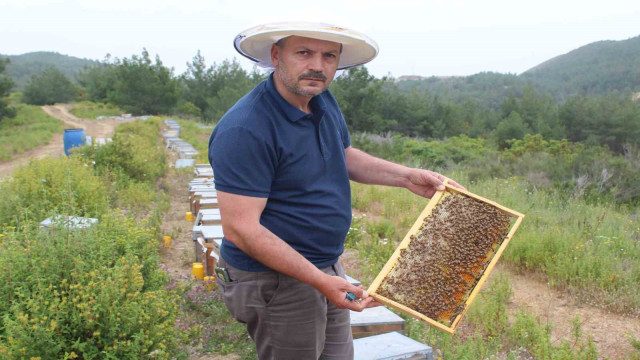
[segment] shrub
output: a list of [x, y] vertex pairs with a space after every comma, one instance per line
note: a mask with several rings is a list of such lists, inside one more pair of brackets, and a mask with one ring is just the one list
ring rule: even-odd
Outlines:
[[59, 214], [90, 217], [99, 217], [108, 210], [108, 194], [106, 185], [93, 173], [92, 169], [85, 164], [79, 159], [60, 157], [40, 160], [33, 160], [28, 165], [16, 170], [13, 177], [2, 185], [0, 192], [0, 223], [16, 224], [20, 221], [41, 221], [54, 214]]
[[163, 147], [160, 143], [158, 136], [160, 126], [157, 118], [153, 118], [143, 121], [136, 121], [119, 125], [113, 137], [113, 142], [100, 147], [82, 148], [80, 155], [95, 162], [96, 168], [99, 174], [114, 173], [116, 178], [124, 174], [128, 178], [139, 182], [154, 183], [165, 171], [165, 155]]
[[125, 112], [114, 105], [110, 104], [96, 103], [88, 101], [84, 101], [79, 103], [75, 103], [71, 109], [71, 113], [78, 117], [94, 119], [100, 116], [118, 116]]
[[195, 105], [191, 102], [184, 102], [176, 109], [177, 113], [178, 113], [184, 116], [196, 119], [200, 119], [202, 116], [201, 110]]
[[174, 328], [177, 315], [176, 294], [164, 290], [166, 275], [158, 270], [156, 237], [146, 226], [120, 214], [109, 213], [95, 226], [87, 230], [70, 232], [63, 228], [50, 231], [30, 227], [13, 232], [4, 229], [4, 246], [0, 247], [0, 312], [3, 316], [0, 325], [0, 358], [3, 350], [10, 358], [34, 357], [51, 358], [127, 358], [131, 359], [154, 358], [170, 358], [180, 334], [176, 334]]
[[76, 89], [72, 82], [61, 72], [54, 67], [50, 67], [38, 74], [34, 74], [25, 86], [23, 97], [25, 103], [36, 105], [44, 105], [70, 101], [76, 96]]

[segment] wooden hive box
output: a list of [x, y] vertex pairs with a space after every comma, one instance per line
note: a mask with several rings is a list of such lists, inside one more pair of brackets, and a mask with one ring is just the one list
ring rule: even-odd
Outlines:
[[405, 327], [405, 322], [403, 318], [397, 315], [387, 308], [383, 306], [376, 306], [378, 307], [366, 308], [362, 312], [350, 311], [350, 323], [354, 340], [355, 339], [375, 335], [382, 334], [394, 331], [403, 332]]
[[473, 301], [522, 221], [524, 215], [467, 191], [453, 187], [445, 183], [445, 191], [437, 191], [367, 291], [378, 301], [425, 322], [439, 329], [452, 334]]

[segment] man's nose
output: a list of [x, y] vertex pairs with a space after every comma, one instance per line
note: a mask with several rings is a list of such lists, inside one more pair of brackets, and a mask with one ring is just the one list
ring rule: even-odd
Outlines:
[[309, 68], [311, 70], [318, 71], [322, 71], [323, 67], [323, 59], [322, 54], [316, 54], [310, 59]]

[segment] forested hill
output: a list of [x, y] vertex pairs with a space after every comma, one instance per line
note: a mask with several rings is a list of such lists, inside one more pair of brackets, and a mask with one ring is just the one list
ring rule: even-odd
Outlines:
[[411, 77], [399, 77], [398, 89], [408, 91], [414, 89], [418, 91], [426, 91], [456, 102], [471, 100], [492, 108], [496, 109], [509, 94], [519, 96], [528, 83], [538, 91], [549, 94], [559, 102], [578, 95], [591, 95], [615, 92], [625, 94], [633, 92], [640, 92], [640, 36], [626, 40], [618, 41], [600, 41], [581, 47], [566, 54], [555, 57], [519, 75], [486, 72], [464, 77], [433, 77], [418, 79]]
[[14, 91], [23, 89], [25, 85], [32, 75], [40, 73], [44, 70], [52, 66], [58, 69], [71, 81], [75, 81], [77, 72], [86, 66], [95, 66], [99, 62], [94, 60], [83, 59], [54, 52], [32, 52], [20, 55], [0, 55], [0, 57], [7, 57], [11, 60], [7, 67], [6, 72], [8, 76], [12, 78], [14, 82]]
[[533, 82], [541, 89], [550, 93], [557, 99], [568, 98], [576, 95], [595, 94], [601, 94], [614, 91], [627, 93], [640, 91], [640, 36], [621, 41], [600, 41], [581, 47], [566, 54], [555, 57], [523, 73], [520, 77]]

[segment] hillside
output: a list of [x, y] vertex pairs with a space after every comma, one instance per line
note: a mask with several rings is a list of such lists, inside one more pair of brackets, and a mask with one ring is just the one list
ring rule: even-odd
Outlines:
[[526, 80], [531, 81], [544, 90], [553, 94], [555, 98], [560, 99], [576, 95], [595, 94], [601, 94], [615, 91], [627, 93], [640, 91], [640, 35], [627, 40], [617, 41], [600, 41], [583, 46], [566, 54], [555, 57], [523, 73], [519, 76]]
[[76, 57], [60, 54], [56, 52], [32, 52], [20, 55], [0, 55], [2, 57], [7, 57], [11, 60], [7, 67], [6, 73], [14, 80], [14, 91], [21, 90], [34, 73], [36, 74], [51, 66], [55, 67], [63, 73], [68, 78], [73, 82], [77, 81], [75, 77], [79, 70], [87, 66], [96, 66], [99, 62], [94, 60], [82, 59]]
[[462, 102], [470, 100], [494, 109], [499, 107], [503, 99], [511, 94], [520, 94], [522, 89], [526, 83], [523, 79], [514, 74], [504, 74], [492, 72], [484, 72], [468, 76], [444, 77], [431, 77], [420, 80], [411, 79], [398, 81], [397, 86], [402, 91], [426, 91], [456, 102]]
[[510, 94], [519, 95], [524, 87], [528, 84], [532, 85], [536, 90], [548, 93], [559, 102], [577, 95], [603, 94], [613, 92], [623, 93], [640, 92], [640, 36], [626, 40], [618, 41], [601, 41], [589, 44], [567, 53], [548, 60], [519, 75], [487, 72], [464, 77], [432, 77], [419, 79], [409, 76], [398, 77], [398, 89], [406, 91], [414, 90], [427, 91], [457, 102], [471, 99], [481, 104], [495, 109], [501, 104], [503, 99]]

